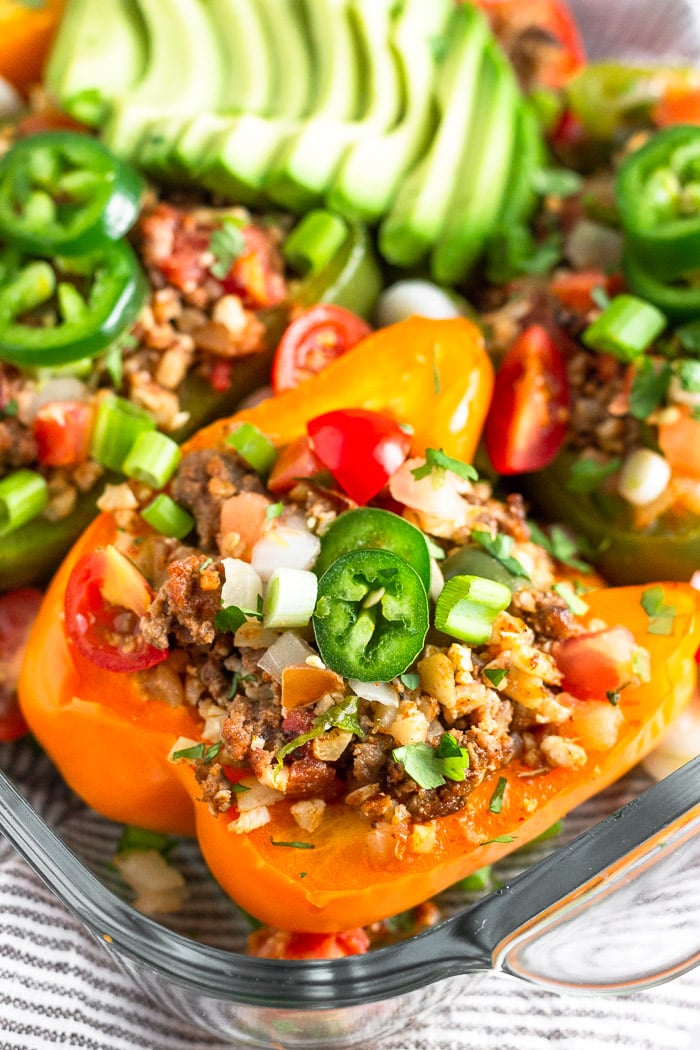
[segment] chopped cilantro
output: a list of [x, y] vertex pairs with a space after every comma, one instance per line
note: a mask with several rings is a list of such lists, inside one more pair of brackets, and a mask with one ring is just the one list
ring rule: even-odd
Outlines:
[[442, 786], [447, 780], [463, 781], [469, 765], [469, 754], [466, 748], [461, 747], [450, 733], [444, 733], [436, 749], [425, 743], [410, 744], [394, 749], [392, 753], [394, 760], [403, 767], [406, 772], [423, 790]]
[[239, 782], [234, 783], [230, 781], [229, 786], [229, 790], [234, 794], [241, 794], [247, 792], [251, 788]]
[[662, 635], [672, 635], [676, 610], [675, 606], [665, 605], [663, 597], [663, 591], [661, 587], [653, 587], [645, 590], [642, 595], [641, 600], [642, 607], [649, 617], [649, 623], [646, 631], [651, 634]]
[[657, 407], [663, 402], [667, 395], [672, 373], [670, 364], [664, 362], [658, 368], [651, 358], [643, 358], [635, 372], [630, 393], [630, 414], [635, 418], [642, 421], [646, 420]]
[[528, 524], [532, 540], [540, 546], [554, 558], [561, 563], [582, 572], [591, 572], [591, 566], [577, 556], [581, 547], [572, 537], [565, 528], [559, 525], [552, 525], [546, 534], [536, 523], [529, 520]]
[[416, 673], [405, 673], [400, 675], [400, 680], [407, 690], [416, 690], [420, 683], [420, 676]]
[[562, 581], [553, 585], [552, 590], [560, 596], [563, 600], [572, 614], [578, 616], [583, 615], [588, 611], [589, 607], [574, 591], [570, 584]]
[[566, 488], [571, 492], [585, 494], [592, 492], [608, 477], [615, 473], [621, 467], [621, 460], [617, 458], [602, 462], [586, 456], [582, 456], [571, 466], [566, 484]]
[[551, 270], [561, 258], [562, 250], [562, 239], [559, 233], [554, 231], [541, 240], [536, 240], [527, 226], [516, 223], [506, 227], [500, 225], [491, 236], [487, 245], [486, 275], [489, 280], [497, 284], [504, 284], [523, 274], [544, 274]]
[[207, 557], [201, 565], [199, 569], [199, 573], [203, 573], [213, 562], [213, 558]]
[[278, 517], [282, 514], [284, 505], [281, 501], [267, 506], [265, 512], [265, 516], [268, 521]]
[[174, 752], [172, 756], [173, 760], [185, 759], [190, 760], [197, 760], [201, 759], [208, 763], [212, 762], [219, 754], [223, 745], [221, 740], [217, 743], [207, 746], [205, 742], [201, 742], [188, 748], [182, 749]]
[[215, 630], [223, 632], [229, 631], [234, 633], [246, 622], [247, 618], [246, 612], [236, 606], [228, 606], [220, 610], [215, 614], [214, 621], [214, 626]]
[[500, 814], [503, 804], [505, 793], [508, 783], [507, 778], [500, 776], [495, 789], [491, 797], [489, 805], [489, 812], [496, 814]]
[[497, 688], [505, 678], [508, 672], [506, 668], [486, 668], [483, 672], [484, 676], [490, 681], [493, 686]]
[[240, 225], [240, 221], [232, 218], [225, 218], [222, 223], [221, 227], [213, 231], [210, 240], [209, 247], [216, 260], [210, 269], [213, 276], [221, 280], [227, 277], [233, 264], [245, 249], [245, 240]]
[[532, 172], [530, 181], [533, 191], [542, 196], [556, 196], [562, 198], [570, 197], [579, 192], [582, 186], [582, 178], [579, 173], [565, 168], [541, 168]]
[[314, 844], [302, 841], [287, 841], [275, 840], [271, 837], [270, 839], [271, 845], [278, 847], [285, 847], [299, 849], [316, 849]]
[[425, 454], [426, 463], [412, 470], [412, 474], [418, 481], [436, 471], [439, 477], [442, 472], [449, 471], [463, 479], [470, 481], [477, 480], [478, 475], [475, 469], [471, 466], [446, 454], [444, 450], [428, 448]]
[[606, 690], [606, 697], [609, 703], [613, 706], [618, 706], [620, 699], [620, 689], [616, 690]]
[[276, 757], [278, 764], [282, 765], [283, 760], [288, 754], [333, 728], [339, 728], [363, 737], [364, 733], [359, 721], [359, 699], [355, 696], [348, 696], [314, 719], [311, 730], [292, 739], [279, 750]]
[[675, 334], [684, 350], [691, 354], [700, 354], [700, 322], [693, 321], [676, 329]]
[[511, 843], [516, 840], [516, 836], [506, 834], [504, 835], [498, 836], [480, 843], [481, 846], [485, 846], [490, 844], [499, 843]]
[[512, 547], [514, 542], [511, 536], [498, 533], [494, 536], [482, 529], [471, 529], [470, 538], [480, 545], [484, 550], [494, 558], [509, 572], [514, 576], [530, 579], [529, 574], [517, 559], [511, 556]]
[[226, 699], [232, 699], [238, 692], [241, 683], [247, 683], [245, 682], [255, 681], [255, 675], [252, 674], [242, 675], [238, 672], [235, 672], [232, 679], [230, 688]]
[[681, 389], [685, 392], [693, 394], [700, 393], [700, 361], [685, 359], [675, 362], [674, 370], [679, 382]]

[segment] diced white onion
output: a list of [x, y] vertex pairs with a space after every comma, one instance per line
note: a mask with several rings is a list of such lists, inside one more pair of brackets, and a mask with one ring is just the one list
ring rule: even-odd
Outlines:
[[392, 476], [389, 481], [389, 489], [395, 500], [411, 508], [452, 522], [457, 526], [465, 525], [468, 506], [458, 491], [458, 484], [465, 485], [454, 473], [447, 471], [440, 474], [432, 473], [420, 479], [414, 477], [411, 471], [425, 464], [422, 458], [408, 459]]
[[375, 312], [376, 323], [381, 327], [396, 323], [415, 315], [435, 319], [448, 319], [460, 316], [460, 309], [453, 296], [437, 285], [425, 280], [414, 279], [400, 281], [387, 288], [379, 297]]
[[281, 567], [274, 570], [267, 584], [263, 608], [263, 626], [275, 629], [305, 627], [309, 622], [316, 604], [318, 585], [317, 577], [313, 572], [303, 569]]
[[244, 609], [257, 610], [258, 599], [263, 594], [263, 586], [259, 575], [249, 563], [239, 559], [227, 557], [222, 560], [225, 574], [225, 579], [222, 589], [221, 598], [223, 607], [235, 606]]
[[238, 628], [234, 636], [234, 645], [239, 648], [268, 649], [274, 644], [278, 637], [277, 633], [269, 629], [263, 627], [262, 623], [256, 620], [248, 620]]
[[292, 631], [285, 631], [267, 650], [258, 662], [258, 666], [267, 673], [276, 682], [281, 682], [284, 667], [304, 664], [309, 656], [314, 656], [314, 652], [308, 644]]
[[430, 586], [429, 597], [436, 602], [445, 584], [444, 576], [437, 560], [431, 558], [430, 565]]
[[383, 706], [396, 708], [398, 705], [398, 695], [396, 691], [389, 683], [383, 682], [367, 682], [351, 679], [347, 683], [355, 694], [365, 700], [382, 704]]
[[251, 777], [240, 780], [240, 785], [247, 789], [236, 794], [236, 805], [241, 813], [248, 812], [260, 806], [269, 806], [281, 800], [284, 796], [282, 792], [259, 783], [257, 779]]
[[293, 568], [307, 570], [312, 568], [320, 551], [320, 539], [306, 528], [301, 518], [298, 523], [290, 524], [275, 521], [252, 549], [251, 563], [263, 582], [268, 582], [276, 568]]
[[666, 488], [671, 478], [671, 468], [664, 457], [650, 449], [642, 448], [635, 450], [628, 455], [620, 471], [618, 481], [618, 492], [628, 502], [636, 506], [644, 506], [656, 500]]
[[141, 849], [118, 855], [114, 859], [114, 863], [123, 879], [134, 891], [137, 895], [133, 905], [136, 909], [146, 914], [176, 912], [181, 908], [187, 895], [185, 879], [180, 872], [171, 866], [159, 852], [153, 849]]
[[577, 269], [593, 269], [607, 271], [618, 268], [620, 264], [623, 242], [621, 234], [617, 231], [588, 219], [583, 219], [576, 223], [566, 239], [565, 246], [565, 254], [569, 262]]
[[85, 384], [75, 376], [57, 376], [49, 379], [23, 394], [18, 400], [18, 415], [22, 424], [31, 425], [34, 421], [41, 407], [51, 402], [81, 401], [86, 399], [88, 395], [88, 390]]
[[0, 118], [8, 118], [16, 115], [20, 113], [24, 104], [20, 95], [14, 87], [4, 77], [0, 77]]

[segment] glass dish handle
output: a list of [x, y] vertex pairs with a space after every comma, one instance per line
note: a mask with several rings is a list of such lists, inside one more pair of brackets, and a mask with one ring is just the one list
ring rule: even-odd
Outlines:
[[700, 963], [700, 804], [625, 856], [622, 860], [562, 899], [499, 943], [493, 954], [494, 968], [530, 981], [568, 992], [626, 992], [649, 986], [671, 979]]

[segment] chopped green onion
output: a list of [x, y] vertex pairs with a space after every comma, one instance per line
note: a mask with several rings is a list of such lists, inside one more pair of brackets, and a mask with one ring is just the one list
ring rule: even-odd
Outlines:
[[553, 585], [552, 589], [566, 604], [570, 612], [574, 615], [583, 615], [588, 611], [589, 607], [574, 591], [572, 585], [564, 580]]
[[156, 430], [156, 422], [148, 412], [123, 398], [107, 397], [101, 402], [97, 412], [91, 445], [91, 455], [98, 463], [109, 469], [122, 471], [124, 462], [140, 433]]
[[468, 575], [458, 575], [448, 580], [438, 598], [435, 613], [435, 625], [438, 630], [471, 644], [484, 644], [489, 640], [492, 626], [496, 618], [510, 603], [512, 597], [510, 588], [499, 582], [481, 577]]
[[48, 502], [48, 487], [45, 478], [37, 472], [25, 469], [20, 469], [0, 480], [0, 536], [4, 536], [19, 528], [42, 513]]
[[243, 423], [235, 429], [227, 439], [227, 443], [232, 446], [251, 468], [263, 476], [267, 475], [272, 467], [277, 457], [277, 451], [273, 443], [255, 425], [248, 423]]
[[287, 237], [283, 247], [283, 254], [290, 267], [300, 274], [316, 273], [325, 267], [337, 253], [347, 238], [348, 226], [342, 218], [327, 211], [319, 209], [306, 214]]
[[266, 590], [263, 607], [263, 627], [274, 629], [304, 627], [309, 623], [317, 601], [318, 580], [314, 572], [307, 570], [285, 567], [280, 567], [272, 571]]
[[150, 526], [163, 535], [181, 539], [188, 535], [194, 527], [196, 521], [189, 513], [165, 493], [159, 493], [141, 512], [141, 516]]
[[636, 361], [665, 329], [667, 324], [667, 319], [655, 306], [639, 298], [628, 295], [618, 295], [612, 299], [601, 315], [584, 330], [582, 337], [584, 344], [594, 350], [611, 354], [622, 361], [629, 362]]
[[181, 449], [173, 439], [156, 430], [142, 432], [137, 436], [131, 449], [125, 459], [122, 468], [125, 474], [154, 489], [163, 488], [175, 471], [182, 457]]

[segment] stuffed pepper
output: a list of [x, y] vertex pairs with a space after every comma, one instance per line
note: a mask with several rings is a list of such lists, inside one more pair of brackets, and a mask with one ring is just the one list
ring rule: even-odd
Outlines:
[[[613, 590], [587, 590], [595, 582], [533, 542], [520, 497], [498, 501], [470, 464], [490, 393], [491, 371], [478, 330], [465, 320], [435, 322], [413, 319], [375, 333], [305, 386], [207, 428], [192, 440], [165, 491], [132, 483], [79, 542], [49, 592], [25, 660], [21, 689], [24, 714], [69, 781], [88, 801], [112, 817], [163, 829], [194, 821], [204, 855], [219, 882], [244, 908], [272, 926], [322, 932], [358, 927], [406, 909], [541, 832], [564, 812], [624, 772], [646, 751], [690, 695], [700, 628], [697, 592], [681, 583]], [[392, 369], [379, 377], [365, 366], [379, 356]]]
[[[379, 288], [379, 277], [363, 229], [320, 210], [295, 224], [281, 215], [270, 218], [236, 207], [214, 207], [200, 195], [160, 195], [92, 136], [76, 131], [55, 130], [17, 139], [0, 162], [0, 587], [6, 590], [46, 576], [96, 511], [95, 503], [106, 481], [124, 473], [123, 443], [142, 431], [161, 432], [173, 446], [210, 419], [230, 412], [242, 396], [267, 381], [274, 348], [287, 323], [298, 313], [325, 301], [366, 314]], [[338, 353], [347, 332], [343, 328], [330, 344]], [[347, 314], [364, 335], [364, 321]]]

